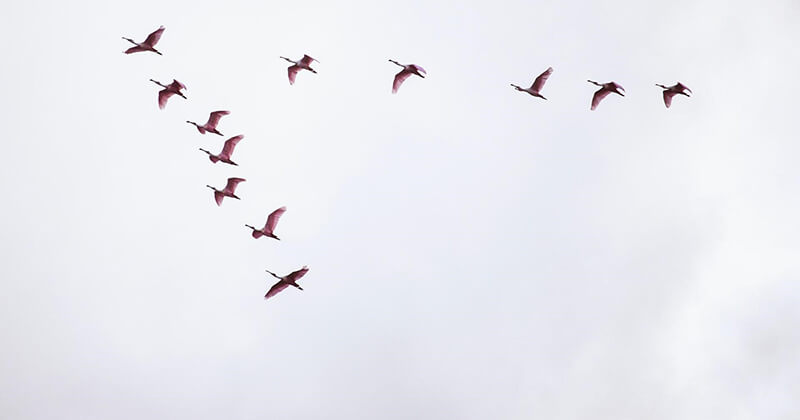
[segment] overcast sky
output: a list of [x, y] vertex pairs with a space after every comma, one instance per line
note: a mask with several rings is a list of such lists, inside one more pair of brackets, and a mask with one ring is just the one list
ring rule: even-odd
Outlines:
[[[792, 1], [425, 2], [185, 2], [14, 2], [0, 16], [0, 105], [5, 156], [0, 172], [3, 193], [0, 248], [0, 412], [8, 419], [671, 419], [797, 419], [800, 412], [800, 137], [796, 115], [800, 66], [800, 3]], [[312, 269], [299, 284], [266, 302], [262, 297], [273, 282], [264, 269], [284, 274], [305, 265]], [[198, 146], [218, 152], [227, 137], [245, 134], [233, 156], [240, 166], [213, 165]], [[275, 232], [283, 240], [253, 239], [244, 224], [263, 225], [270, 210], [288, 207]], [[408, 79], [396, 95], [389, 93], [396, 68], [388, 59], [424, 66], [429, 77]], [[281, 55], [297, 59], [306, 53], [318, 59], [317, 74], [302, 72], [290, 87]], [[620, 82], [628, 96], [610, 95], [595, 112], [588, 109], [595, 87], [585, 79]], [[161, 25], [167, 27], [155, 53], [126, 54], [124, 36], [140, 41]], [[186, 83], [188, 100], [175, 97], [160, 111], [153, 79]], [[245, 177], [236, 199], [217, 207], [206, 184], [222, 187], [229, 176]], [[226, 137], [200, 134], [184, 120], [205, 121], [210, 110], [231, 110], [218, 126]], [[513, 90], [508, 83], [527, 85], [550, 65], [555, 70], [543, 90], [546, 101]], [[655, 83], [672, 84], [679, 80], [694, 90], [693, 98], [677, 97], [667, 110]]]

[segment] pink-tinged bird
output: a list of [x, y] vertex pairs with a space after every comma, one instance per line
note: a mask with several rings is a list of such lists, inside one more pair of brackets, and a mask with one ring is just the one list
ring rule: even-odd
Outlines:
[[160, 28], [148, 35], [145, 41], [141, 43], [138, 43], [129, 38], [123, 37], [121, 38], [134, 44], [135, 46], [128, 49], [123, 53], [127, 54], [136, 53], [136, 52], [151, 51], [161, 55], [163, 54], [154, 48], [154, 47], [158, 42], [162, 34], [165, 29], [162, 25]]
[[655, 85], [664, 89], [663, 94], [663, 99], [666, 107], [669, 108], [671, 105], [672, 100], [675, 95], [683, 95], [689, 97], [691, 96], [685, 92], [693, 93], [688, 87], [679, 82], [672, 86], [666, 86], [659, 84]]
[[395, 94], [406, 79], [412, 75], [416, 75], [420, 77], [425, 78], [426, 72], [422, 67], [415, 64], [404, 65], [394, 60], [390, 59], [389, 61], [404, 68], [396, 75], [393, 82], [392, 93]]
[[264, 300], [274, 296], [288, 287], [293, 286], [303, 291], [302, 287], [297, 284], [296, 281], [303, 277], [309, 270], [306, 265], [304, 267], [289, 274], [283, 277], [281, 277], [267, 270], [267, 272], [280, 280], [271, 287], [264, 297]]
[[624, 96], [624, 88], [620, 85], [615, 82], [610, 82], [602, 84], [591, 80], [587, 80], [588, 82], [596, 85], [602, 88], [594, 93], [592, 100], [591, 106], [590, 110], [595, 110], [596, 108], [603, 99], [610, 94], [613, 93], [619, 94], [620, 96]]
[[229, 197], [237, 199], [241, 199], [234, 194], [236, 188], [239, 183], [246, 181], [245, 179], [232, 177], [233, 178], [228, 178], [227, 183], [224, 189], [220, 191], [213, 187], [209, 185], [206, 186], [214, 191], [214, 196], [216, 203], [220, 206], [222, 202], [224, 197]]
[[548, 78], [553, 73], [553, 69], [554, 68], [550, 67], [537, 77], [529, 88], [522, 88], [519, 86], [512, 84], [510, 85], [518, 91], [525, 92], [533, 96], [541, 98], [546, 100], [547, 98], [543, 97], [540, 92]]
[[270, 237], [279, 240], [281, 239], [274, 235], [274, 230], [282, 214], [286, 211], [286, 207], [282, 207], [275, 210], [269, 215], [266, 223], [262, 230], [257, 229], [250, 225], [244, 225], [252, 230], [252, 234], [253, 238], [257, 239], [263, 236]]
[[319, 63], [319, 61], [305, 54], [299, 61], [295, 61], [285, 57], [279, 57], [294, 64], [288, 68], [288, 77], [291, 85], [293, 85], [295, 81], [297, 73], [301, 70], [305, 69], [314, 73], [318, 73], [314, 69], [310, 67], [311, 63], [315, 61]]
[[228, 111], [215, 111], [211, 112], [208, 120], [204, 125], [200, 125], [195, 122], [186, 120], [186, 122], [195, 126], [200, 133], [204, 134], [208, 132], [223, 136], [216, 128], [222, 116], [228, 115], [231, 113]]
[[231, 160], [231, 156], [233, 152], [235, 147], [244, 137], [243, 135], [238, 135], [227, 140], [224, 144], [223, 149], [219, 155], [215, 155], [208, 151], [203, 148], [198, 149], [208, 154], [210, 160], [214, 163], [220, 161], [232, 165], [237, 166], [239, 165]]
[[173, 78], [173, 82], [168, 85], [165, 85], [155, 80], [151, 79], [149, 80], [164, 88], [159, 92], [158, 96], [158, 100], [159, 108], [163, 110], [166, 105], [168, 99], [172, 96], [176, 94], [185, 99], [187, 99], [185, 95], [181, 91], [182, 89], [186, 89], [186, 86]]

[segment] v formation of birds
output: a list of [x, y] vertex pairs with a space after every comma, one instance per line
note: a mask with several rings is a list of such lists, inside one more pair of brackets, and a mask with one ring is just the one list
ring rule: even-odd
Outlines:
[[[290, 286], [303, 290], [296, 282], [310, 270], [305, 266], [284, 276], [280, 276], [268, 270], [265, 271], [279, 280], [268, 291], [264, 298], [269, 299]], [[280, 207], [269, 214], [263, 229], [248, 225], [244, 225], [252, 231], [252, 237], [256, 239], [264, 237], [280, 240], [274, 233], [279, 220], [287, 208]], [[402, 64], [390, 58], [390, 62], [402, 68], [394, 77], [392, 85], [392, 94], [396, 94], [405, 80], [414, 75], [425, 78], [427, 73], [421, 66], [414, 64]], [[218, 155], [201, 148], [199, 149], [208, 155], [210, 161], [215, 164], [220, 162], [238, 166], [231, 158], [237, 144], [243, 139], [245, 135], [237, 135], [226, 140]], [[187, 87], [176, 79], [168, 84], [151, 79], [149, 80], [163, 88], [158, 93], [158, 107], [164, 110], [169, 99], [175, 95], [187, 99], [183, 92]], [[125, 37], [121, 37], [134, 45], [123, 52], [127, 54], [147, 51], [162, 55], [155, 47], [166, 29], [161, 26], [140, 43]], [[613, 81], [602, 83], [586, 80], [590, 83], [600, 87], [592, 96], [590, 109], [595, 110], [604, 98], [613, 93], [625, 97], [625, 90], [621, 85]], [[293, 64], [288, 68], [289, 84], [294, 85], [298, 72], [305, 70], [315, 73], [318, 72], [310, 66], [317, 60], [305, 54], [301, 59], [296, 61], [286, 57], [278, 57]], [[221, 207], [224, 197], [240, 199], [235, 193], [237, 185], [247, 180], [236, 177], [229, 177], [225, 186], [220, 190], [210, 185], [206, 186], [213, 190], [216, 204]], [[185, 121], [194, 126], [202, 134], [211, 133], [224, 136], [217, 128], [222, 117], [228, 115], [229, 111], [211, 111], [207, 122], [202, 125], [192, 121]], [[553, 72], [554, 68], [550, 67], [535, 78], [530, 87], [526, 88], [511, 84], [514, 89], [545, 100], [541, 92], [546, 82]], [[671, 86], [655, 84], [662, 89], [663, 102], [668, 109], [671, 105], [673, 98], [678, 95], [689, 96], [693, 92], [681, 82]]]

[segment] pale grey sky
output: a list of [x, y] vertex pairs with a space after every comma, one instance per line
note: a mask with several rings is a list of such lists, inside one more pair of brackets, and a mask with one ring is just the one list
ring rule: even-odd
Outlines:
[[[800, 65], [800, 7], [797, 2], [690, 1], [650, 2], [614, 0], [605, 2], [376, 2], [139, 2], [125, 6], [96, 1], [14, 3], [0, 16], [2, 113], [6, 152], [0, 180], [5, 195], [0, 246], [0, 412], [9, 419], [267, 418], [272, 419], [796, 419], [800, 410], [800, 221], [799, 136], [794, 114]], [[266, 303], [262, 297], [273, 281], [263, 269], [284, 273], [308, 264], [303, 291], [288, 289]], [[282, 241], [253, 240], [244, 224], [262, 224], [270, 211], [284, 204], [288, 209], [277, 229]], [[125, 36], [140, 40], [160, 25], [167, 27], [158, 47], [164, 54], [125, 54]], [[198, 147], [219, 150], [226, 137], [244, 133], [233, 157], [241, 166], [212, 165]], [[320, 60], [317, 74], [301, 73], [293, 87], [288, 85], [284, 56], [298, 58], [306, 53]], [[594, 113], [588, 109], [594, 89], [585, 79], [620, 82], [628, 96], [609, 96]], [[429, 77], [408, 79], [396, 96], [390, 94], [395, 67], [387, 59], [424, 66]], [[221, 186], [229, 175], [247, 178], [237, 191], [242, 200], [215, 205], [206, 184]], [[188, 100], [174, 97], [162, 112], [151, 79], [186, 83]], [[219, 125], [225, 137], [200, 134], [184, 120], [202, 120], [218, 108], [232, 111]], [[547, 102], [514, 91], [508, 83], [527, 85], [549, 65], [556, 69], [543, 90]], [[693, 89], [693, 98], [679, 97], [665, 110], [656, 84], [678, 81]]]

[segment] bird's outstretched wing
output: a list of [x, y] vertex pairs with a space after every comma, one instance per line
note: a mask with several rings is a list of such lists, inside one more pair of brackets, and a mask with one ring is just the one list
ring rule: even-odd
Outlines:
[[286, 207], [282, 207], [278, 209], [269, 214], [267, 221], [265, 225], [264, 230], [270, 233], [274, 233], [274, 230], [282, 214], [286, 211]]
[[176, 93], [168, 89], [164, 89], [160, 91], [159, 90], [158, 99], [159, 108], [164, 109], [166, 105], [169, 98], [175, 94]]
[[289, 287], [289, 284], [283, 281], [278, 281], [280, 282], [275, 283], [269, 290], [264, 297], [264, 299], [269, 299], [269, 298], [274, 296], [288, 287]]
[[412, 73], [411, 72], [404, 69], [397, 73], [394, 79], [392, 89], [392, 93], [395, 94], [406, 79], [410, 77]]
[[209, 128], [215, 129], [221, 118], [221, 117], [230, 114], [230, 112], [228, 111], [213, 111], [215, 112], [211, 112], [207, 123], [205, 125]]
[[543, 87], [545, 83], [553, 72], [553, 68], [549, 66], [549, 68], [537, 77], [532, 84], [531, 89], [539, 93]]
[[144, 42], [144, 44], [147, 44], [153, 47], [157, 44], [161, 37], [165, 29], [162, 25], [157, 30], [148, 35], [148, 36]]
[[295, 282], [304, 276], [309, 270], [305, 265], [304, 267], [300, 269], [293, 272], [286, 276], [286, 280], [289, 282]]
[[310, 64], [314, 61], [318, 61], [313, 58], [307, 55], [304, 55], [300, 62], [302, 65], [306, 66], [310, 66]]
[[612, 92], [603, 88], [602, 88], [600, 89], [594, 93], [592, 100], [591, 106], [591, 110], [595, 110], [602, 100]]
[[679, 89], [683, 91], [687, 91], [693, 94], [693, 92], [686, 86], [679, 82], [678, 82], [676, 86]]
[[218, 206], [221, 206], [222, 202], [224, 198], [224, 194], [218, 191], [214, 191], [214, 197], [216, 202]]
[[300, 71], [300, 67], [297, 65], [293, 65], [288, 68], [288, 76], [290, 83], [290, 85], [293, 85], [295, 81], [297, 73]]
[[140, 46], [134, 46], [124, 51], [125, 54], [129, 54], [139, 52], [147, 51], [146, 49]]
[[663, 93], [663, 98], [666, 108], [670, 108], [672, 100], [672, 99], [677, 93], [673, 91], [669, 90], [664, 90]]
[[231, 177], [233, 178], [228, 178], [228, 180], [225, 188], [224, 189], [225, 192], [234, 193], [235, 190], [237, 186], [240, 182], [242, 182], [246, 181], [245, 179], [241, 178], [235, 178]]
[[224, 144], [224, 146], [220, 156], [225, 158], [230, 159], [232, 152], [233, 154], [234, 149], [238, 142], [242, 140], [245, 137], [242, 135], [238, 135], [227, 140]]
[[186, 89], [186, 86], [180, 82], [175, 79], [173, 79], [173, 81], [168, 87], [173, 90], [178, 91], [182, 89]]

